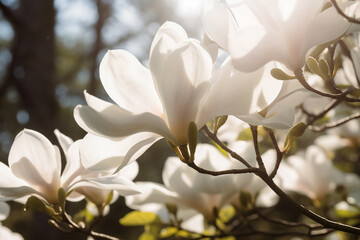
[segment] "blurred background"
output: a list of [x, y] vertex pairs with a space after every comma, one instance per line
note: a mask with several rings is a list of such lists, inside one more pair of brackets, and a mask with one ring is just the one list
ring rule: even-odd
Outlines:
[[[85, 104], [83, 93], [85, 89], [90, 93], [106, 100], [110, 100], [104, 91], [99, 78], [98, 67], [103, 56], [108, 49], [125, 49], [131, 52], [146, 66], [151, 42], [159, 26], [166, 21], [173, 21], [182, 25], [190, 37], [201, 38], [200, 26], [201, 0], [4, 0], [0, 0], [0, 160], [5, 163], [15, 135], [24, 128], [34, 129], [42, 133], [55, 144], [58, 144], [53, 133], [56, 128], [75, 140], [83, 137], [86, 133], [78, 127], [73, 118], [73, 108], [79, 104]], [[82, 235], [67, 235], [48, 225], [46, 216], [30, 211], [25, 213], [21, 204], [12, 203], [12, 211], [10, 216], [3, 224], [22, 234], [26, 240], [53, 239], [87, 239]], [[139, 160], [140, 172], [137, 180], [161, 181], [162, 164], [171, 152], [163, 140], [156, 144]], [[98, 230], [125, 239], [135, 239], [143, 230], [135, 228], [122, 228], [117, 221], [128, 211], [121, 198], [116, 204], [112, 205], [110, 214], [99, 223]], [[84, 207], [84, 203], [71, 204], [69, 211], [73, 213]]]

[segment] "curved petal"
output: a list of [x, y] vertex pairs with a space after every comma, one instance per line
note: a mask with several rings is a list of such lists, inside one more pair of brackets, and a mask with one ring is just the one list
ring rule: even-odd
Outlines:
[[99, 72], [102, 83], [109, 96], [121, 107], [133, 113], [138, 114], [136, 113], [150, 112], [159, 116], [162, 114], [162, 108], [154, 86], [150, 71], [141, 65], [141, 63], [130, 53], [124, 50], [109, 50], [105, 55], [100, 64], [100, 72]]
[[129, 179], [132, 180], [136, 179], [135, 178], [138, 174], [139, 170], [139, 166], [137, 162], [135, 161], [127, 165], [119, 171], [119, 175]]
[[220, 69], [219, 72], [205, 97], [196, 122], [198, 123], [199, 127], [215, 117], [223, 115], [238, 115], [249, 114], [262, 109], [266, 107], [276, 98], [280, 91], [283, 81], [277, 80], [270, 76], [270, 69], [275, 66], [272, 63], [267, 65], [266, 67], [250, 73], [245, 73], [235, 70], [233, 66], [230, 58], [228, 58]]
[[[305, 49], [307, 50], [314, 46], [328, 42], [340, 37], [349, 29], [351, 25], [348, 21], [338, 14], [334, 7], [330, 7], [319, 14], [313, 19], [309, 25], [309, 27], [305, 33]], [[352, 3], [347, 3], [348, 5]]]
[[130, 160], [133, 161], [137, 159], [144, 151], [154, 143], [154, 139], [160, 139], [158, 138], [154, 138], [154, 133], [140, 133], [129, 136], [120, 140], [114, 140], [97, 136], [88, 133], [82, 141], [80, 148], [81, 160], [84, 167], [92, 171], [106, 172], [113, 171], [118, 168], [120, 169], [128, 164]]
[[155, 77], [157, 84], [160, 98], [165, 110], [170, 130], [175, 136], [179, 140], [173, 143], [181, 145], [187, 142], [187, 128], [189, 123], [195, 120], [199, 106], [199, 104], [209, 84], [212, 70], [212, 59], [208, 52], [197, 42], [190, 40], [185, 42], [175, 50], [169, 54], [160, 75]]
[[55, 129], [54, 133], [64, 153], [66, 154], [69, 148], [73, 143], [73, 140], [67, 136], [63, 134], [57, 129]]
[[126, 205], [131, 208], [135, 209], [139, 209], [143, 205], [151, 203], [170, 204], [176, 204], [177, 205], [182, 203], [180, 202], [178, 198], [176, 193], [170, 191], [162, 185], [157, 183], [147, 182], [136, 182], [136, 185], [141, 188], [141, 193], [136, 195], [128, 196], [125, 197]]
[[233, 59], [233, 63], [236, 69], [240, 71], [247, 72], [251, 72], [256, 70], [260, 68], [270, 61], [278, 61], [284, 63], [288, 67], [292, 65], [289, 61], [287, 57], [287, 53], [285, 48], [285, 44], [279, 33], [273, 30], [268, 30], [262, 27], [251, 27], [239, 30], [229, 36], [229, 52]]
[[58, 149], [53, 146], [47, 138], [35, 131], [27, 129], [23, 129], [16, 137], [9, 154], [9, 166], [14, 175], [32, 185], [40, 187], [50, 186], [58, 187], [60, 181], [61, 161]]
[[231, 14], [227, 7], [224, 3], [213, 0], [207, 0], [204, 4], [202, 18], [202, 22], [205, 30], [208, 36], [219, 45], [222, 49], [227, 50], [228, 48], [228, 35], [236, 30], [237, 26], [235, 20]]
[[162, 136], [172, 141], [176, 141], [170, 132], [164, 121], [157, 116], [150, 113], [133, 114], [113, 104], [108, 103], [88, 94], [86, 94], [87, 101], [90, 107], [78, 105], [74, 110], [74, 117], [79, 126], [88, 132], [97, 135], [117, 139], [140, 132], [153, 132]]
[[[180, 42], [184, 41], [188, 39], [188, 37], [184, 29], [179, 25], [173, 22], [168, 21], [163, 24], [159, 29], [156, 34], [153, 40], [150, 51], [149, 60], [149, 67], [154, 77], [155, 76], [159, 76], [163, 68], [167, 58], [168, 53], [176, 48]], [[153, 83], [157, 84], [156, 82]]]
[[136, 194], [141, 193], [141, 189], [129, 179], [118, 174], [114, 175], [112, 175], [103, 177], [93, 178], [88, 178], [80, 181], [76, 183], [70, 188], [75, 189], [82, 188], [80, 189], [92, 188], [96, 188], [102, 191], [106, 191], [113, 190], [117, 191], [120, 195], [124, 196]]
[[77, 140], [76, 142], [71, 145], [69, 149], [66, 153], [65, 155], [67, 160], [64, 170], [61, 176], [62, 186], [65, 190], [66, 192], [70, 192], [69, 186], [73, 183], [81, 179], [82, 175], [87, 173], [86, 169], [82, 166], [80, 158], [80, 149], [79, 151], [80, 145], [82, 140]]

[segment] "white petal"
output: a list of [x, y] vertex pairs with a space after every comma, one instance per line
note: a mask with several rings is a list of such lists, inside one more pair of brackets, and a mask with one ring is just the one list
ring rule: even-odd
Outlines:
[[13, 232], [8, 228], [4, 226], [3, 227], [0, 223], [0, 239], [5, 240], [24, 240], [24, 238], [18, 233]]
[[138, 209], [143, 205], [150, 203], [174, 204], [178, 204], [180, 202], [178, 199], [176, 194], [170, 191], [160, 184], [149, 182], [137, 182], [136, 184], [140, 187], [141, 191], [141, 193], [136, 195], [128, 196], [125, 197], [126, 205], [132, 208], [137, 209]]
[[157, 116], [150, 113], [144, 113], [135, 115], [113, 104], [108, 103], [86, 93], [87, 101], [90, 106], [77, 106], [74, 110], [74, 117], [79, 126], [88, 132], [93, 134], [117, 139], [140, 132], [153, 132], [173, 141], [175, 140], [165, 123], [162, 119]]
[[63, 134], [62, 134], [57, 128], [54, 132], [57, 138], [64, 153], [66, 154], [66, 153], [71, 145], [72, 143], [73, 145], [73, 140], [67, 136]]
[[224, 3], [213, 0], [207, 0], [204, 4], [202, 22], [205, 30], [208, 36], [214, 41], [222, 48], [226, 51], [228, 48], [228, 35], [236, 30], [237, 26], [235, 21], [233, 17]]
[[78, 182], [72, 186], [72, 189], [82, 188], [86, 188], [88, 187], [92, 188], [96, 188], [100, 190], [116, 190], [119, 194], [123, 196], [136, 194], [141, 192], [141, 191], [132, 181], [125, 177], [121, 176], [118, 174], [114, 175], [95, 178], [89, 178]]
[[200, 126], [216, 116], [227, 115], [242, 115], [252, 113], [268, 106], [276, 97], [279, 93], [283, 82], [275, 79], [270, 76], [270, 70], [274, 65], [269, 63], [266, 68], [262, 68], [254, 72], [249, 73], [245, 73], [235, 70], [229, 58], [220, 69], [216, 78], [203, 101], [203, 105], [198, 116], [197, 122]]
[[115, 171], [117, 168], [126, 166], [129, 161], [133, 161], [137, 158], [149, 147], [153, 144], [155, 140], [160, 139], [157, 137], [155, 137], [153, 133], [148, 133], [145, 132], [136, 134], [130, 136], [119, 140], [114, 140], [97, 136], [90, 134], [86, 135], [82, 141], [80, 146], [81, 160], [84, 167], [92, 171], [97, 171], [104, 172]]
[[173, 22], [165, 22], [159, 29], [156, 34], [153, 40], [150, 51], [149, 59], [149, 63], [150, 69], [153, 75], [154, 76], [158, 76], [161, 72], [163, 68], [167, 58], [169, 52], [173, 50], [177, 47], [179, 43], [188, 39], [187, 35], [184, 29], [179, 25]]
[[82, 140], [78, 140], [74, 143], [73, 143], [65, 154], [67, 161], [63, 172], [61, 176], [62, 186], [65, 190], [67, 193], [70, 189], [68, 188], [75, 182], [81, 179], [82, 175], [87, 173], [87, 172], [81, 163], [80, 157], [79, 144], [80, 146]]
[[10, 212], [10, 208], [8, 204], [4, 202], [0, 202], [0, 221], [2, 221], [6, 219]]
[[[233, 176], [229, 175], [221, 176], [213, 176], [201, 174], [196, 174], [193, 180], [193, 184], [192, 188], [196, 191], [209, 194], [225, 194], [230, 192], [233, 193], [237, 190], [234, 186], [234, 180]], [[216, 171], [232, 169], [232, 165], [229, 160], [214, 147], [208, 144], [198, 144], [195, 156], [195, 160], [198, 165], [204, 169]], [[229, 186], [225, 189], [224, 186]]]
[[133, 113], [137, 113], [150, 112], [156, 115], [162, 115], [162, 110], [161, 105], [157, 95], [150, 71], [141, 65], [141, 63], [130, 53], [124, 50], [112, 50], [107, 52], [100, 64], [100, 77], [103, 85], [106, 91], [113, 100], [121, 107]]
[[195, 120], [201, 98], [202, 98], [207, 88], [211, 76], [212, 66], [212, 59], [208, 52], [197, 42], [189, 40], [170, 53], [164, 65], [160, 76], [154, 76], [157, 83], [160, 98], [164, 107], [170, 129], [172, 133], [176, 136], [178, 140], [175, 144], [184, 144], [187, 140], [187, 128], [189, 123]]
[[137, 162], [135, 161], [127, 165], [119, 171], [119, 175], [129, 179], [131, 180], [135, 179], [135, 178], [138, 174], [139, 170], [139, 166]]
[[32, 130], [24, 129], [16, 137], [9, 154], [9, 165], [14, 175], [30, 184], [40, 187], [44, 187], [49, 186], [58, 187], [60, 182], [61, 160], [59, 157], [59, 151], [44, 136], [37, 132]]
[[341, 16], [339, 15], [334, 7], [330, 7], [316, 16], [310, 24], [305, 35], [305, 49], [309, 49], [314, 46], [331, 41], [337, 38], [342, 36], [349, 28], [351, 24]]

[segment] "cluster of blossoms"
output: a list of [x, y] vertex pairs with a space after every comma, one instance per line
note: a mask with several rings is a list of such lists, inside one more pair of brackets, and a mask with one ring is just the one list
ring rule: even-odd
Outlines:
[[[172, 22], [165, 22], [156, 33], [150, 49], [148, 68], [144, 67], [132, 54], [124, 50], [111, 50], [106, 53], [100, 65], [101, 81], [113, 104], [84, 92], [87, 106], [78, 105], [74, 110], [74, 117], [79, 126], [89, 133], [82, 139], [75, 142], [55, 129], [55, 133], [66, 159], [66, 166], [61, 173], [61, 157], [59, 149], [38, 132], [26, 129], [20, 132], [15, 139], [9, 154], [8, 166], [0, 162], [0, 200], [25, 203], [25, 207], [45, 212], [53, 218], [52, 223], [61, 230], [79, 230], [94, 238], [107, 236], [93, 231], [91, 224], [75, 222], [65, 211], [66, 201], [80, 201], [86, 198], [96, 209], [95, 215], [100, 217], [106, 214], [108, 206], [120, 196], [125, 196], [126, 204], [134, 210], [119, 221], [125, 225], [146, 225], [141, 239], [185, 239], [232, 238], [254, 234], [272, 235], [322, 236], [331, 233], [333, 229], [360, 234], [360, 228], [333, 223], [328, 217], [351, 224], [360, 217], [360, 179], [357, 174], [334, 164], [339, 157], [349, 157], [359, 146], [360, 133], [359, 123], [354, 119], [359, 118], [360, 74], [359, 25], [342, 16], [338, 11], [356, 21], [359, 2], [352, 1], [302, 0], [248, 0], [226, 1], [206, 0], [203, 11], [204, 41], [189, 38], [181, 26]], [[135, 160], [160, 138], [165, 138], [177, 155], [166, 160], [162, 174], [163, 184], [148, 182], [132, 182], [139, 170]], [[315, 226], [306, 223], [290, 222], [273, 219], [262, 210], [274, 208], [281, 198], [319, 224]], [[250, 223], [263, 220], [269, 224], [279, 224], [291, 230], [295, 227], [307, 227], [309, 232], [268, 232]], [[308, 198], [324, 217], [317, 215], [291, 199], [292, 193]], [[332, 128], [323, 135], [314, 137], [311, 133], [300, 139], [305, 130], [323, 131]], [[198, 130], [203, 130], [210, 140], [198, 144]], [[219, 52], [228, 56], [220, 65]]]

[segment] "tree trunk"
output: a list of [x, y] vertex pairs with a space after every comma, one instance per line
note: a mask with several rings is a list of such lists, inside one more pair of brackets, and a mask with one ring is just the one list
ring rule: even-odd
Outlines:
[[24, 0], [20, 0], [18, 9], [15, 12], [15, 20], [13, 24], [15, 34], [12, 47], [12, 61], [10, 65], [9, 74], [10, 80], [17, 90], [20, 96], [23, 107], [29, 115], [29, 121], [26, 127], [39, 131], [54, 141], [54, 136], [53, 131], [55, 127], [56, 118], [58, 107], [55, 95], [55, 36], [54, 32], [55, 20], [54, 0], [38, 0], [34, 1]]

